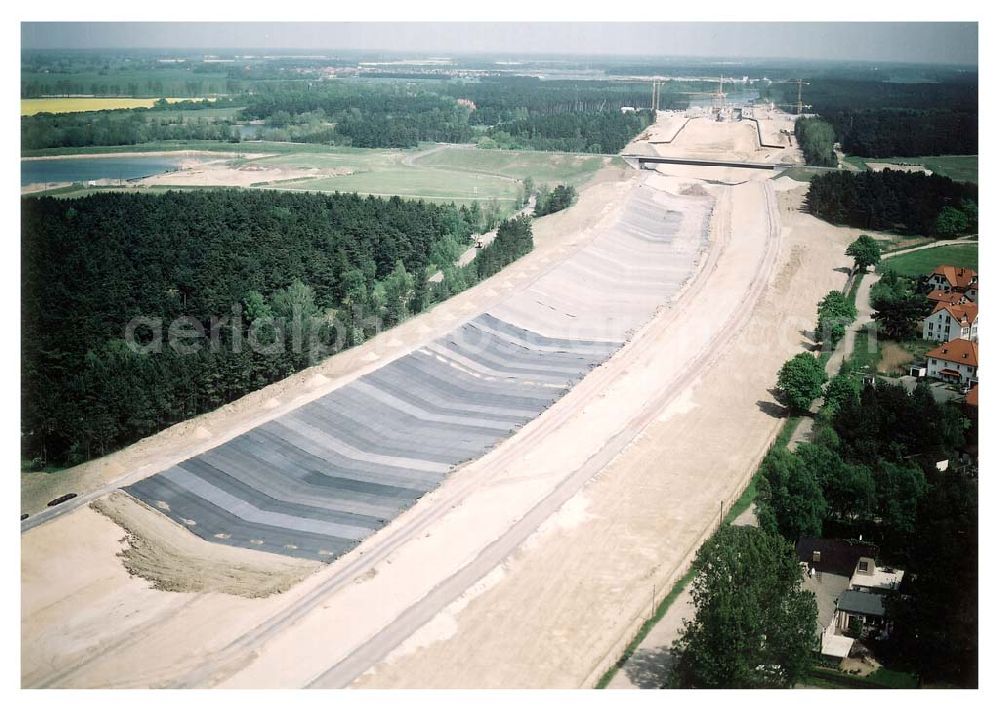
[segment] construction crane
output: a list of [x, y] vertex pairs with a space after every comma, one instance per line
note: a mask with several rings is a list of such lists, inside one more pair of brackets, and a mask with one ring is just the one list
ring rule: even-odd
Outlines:
[[660, 98], [661, 92], [660, 90], [664, 82], [662, 79], [654, 79], [652, 83], [652, 92], [651, 109], [655, 112], [659, 110]]
[[771, 104], [776, 107], [789, 108], [796, 108], [796, 114], [801, 115], [804, 110], [811, 109], [812, 105], [803, 103], [802, 96], [802, 87], [805, 85], [810, 85], [810, 82], [799, 79], [793, 79], [782, 83], [795, 83], [798, 87], [798, 97], [796, 103], [787, 104]]
[[714, 91], [694, 91], [678, 92], [678, 95], [695, 96], [704, 96], [712, 98], [712, 110], [718, 114], [726, 108], [726, 100], [727, 94], [723, 91], [724, 79], [720, 74], [718, 88]]
[[725, 108], [725, 104], [726, 94], [723, 90], [723, 78], [720, 74], [718, 91], [713, 94], [713, 109], [720, 111]]

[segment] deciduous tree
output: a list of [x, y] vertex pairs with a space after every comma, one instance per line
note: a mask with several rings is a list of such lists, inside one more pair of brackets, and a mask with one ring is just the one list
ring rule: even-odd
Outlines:
[[698, 552], [694, 566], [697, 572], [692, 584], [692, 598], [696, 612], [693, 620], [685, 621], [683, 633], [674, 646], [678, 656], [674, 677], [676, 686], [706, 688], [789, 688], [804, 675], [808, 667], [815, 638], [817, 610], [813, 594], [801, 588], [802, 573], [791, 545], [781, 538], [751, 526], [726, 526], [719, 530]]
[[823, 386], [827, 379], [826, 374], [819, 360], [808, 352], [803, 352], [798, 354], [784, 364], [779, 372], [777, 387], [783, 401], [796, 412], [807, 412], [813, 401], [822, 394]]

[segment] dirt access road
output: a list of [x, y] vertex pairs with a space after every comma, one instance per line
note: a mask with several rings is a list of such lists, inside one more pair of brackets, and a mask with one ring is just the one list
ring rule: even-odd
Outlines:
[[[769, 183], [746, 181], [735, 186], [701, 185], [717, 198], [711, 243], [699, 274], [677, 301], [634, 335], [632, 343], [494, 453], [456, 472], [445, 484], [356, 551], [279, 595], [256, 600], [214, 593], [157, 591], [127, 574], [114, 554], [122, 534], [114, 523], [84, 506], [23, 535], [22, 680], [27, 685], [100, 686], [180, 685], [279, 686], [352, 684], [390, 686], [587, 686], [628, 637], [651, 599], [681, 567], [718, 512], [719, 501], [736, 492], [778, 426], [767, 391], [782, 360], [799, 348], [817, 299], [830, 287], [846, 243], [779, 238], [777, 195]], [[75, 476], [80, 488], [109, 489], [126, 472], [147, 474], [324, 393], [344, 380], [402, 353], [553, 267], [609, 221], [643, 175], [607, 169], [582, 194], [578, 206], [536, 223], [537, 250], [496, 277], [382, 337], [226, 409], [171, 430]], [[699, 180], [656, 175], [662, 188], [683, 191]]]

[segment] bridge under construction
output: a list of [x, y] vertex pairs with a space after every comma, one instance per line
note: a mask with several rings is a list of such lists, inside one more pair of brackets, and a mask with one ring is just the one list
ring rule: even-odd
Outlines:
[[649, 169], [648, 164], [675, 164], [693, 166], [710, 166], [744, 168], [778, 171], [793, 165], [786, 163], [725, 160], [647, 155], [622, 155], [623, 159], [631, 166], [636, 169]]

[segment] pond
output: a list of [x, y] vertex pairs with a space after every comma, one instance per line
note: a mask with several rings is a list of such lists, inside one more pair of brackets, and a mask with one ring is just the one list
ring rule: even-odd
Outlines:
[[180, 157], [109, 157], [26, 160], [21, 160], [21, 185], [62, 182], [83, 182], [102, 179], [129, 180], [146, 177], [178, 169], [183, 161]]

